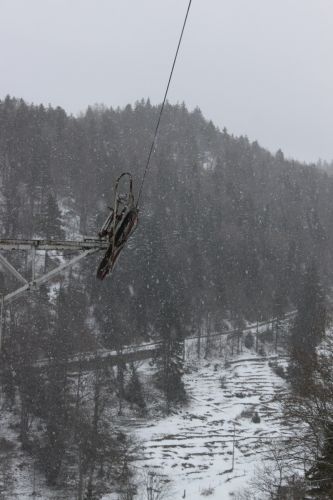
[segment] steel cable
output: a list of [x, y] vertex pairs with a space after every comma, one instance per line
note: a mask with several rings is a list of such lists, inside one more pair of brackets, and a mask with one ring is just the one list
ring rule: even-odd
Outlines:
[[156, 141], [157, 136], [162, 116], [166, 102], [167, 97], [170, 85], [172, 78], [178, 55], [182, 40], [188, 17], [191, 6], [192, 0], [189, 0], [189, 2], [186, 13], [182, 28], [177, 47], [172, 66], [168, 81], [165, 92], [163, 100], [159, 114], [153, 138], [149, 152], [139, 191], [136, 206], [137, 208], [142, 194], [143, 187], [147, 173], [149, 168], [152, 155]]

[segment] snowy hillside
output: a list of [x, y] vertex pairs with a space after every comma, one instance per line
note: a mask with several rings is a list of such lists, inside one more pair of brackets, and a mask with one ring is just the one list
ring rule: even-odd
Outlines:
[[[283, 422], [280, 404], [281, 396], [287, 389], [286, 382], [273, 371], [272, 366], [277, 360], [277, 355], [261, 356], [247, 350], [226, 362], [219, 357], [206, 360], [188, 360], [184, 380], [189, 399], [188, 405], [178, 412], [164, 418], [123, 420], [124, 425], [130, 425], [140, 444], [136, 468], [141, 475], [144, 470], [160, 475], [168, 482], [167, 491], [175, 498], [199, 499], [205, 497], [221, 500], [231, 498], [234, 493], [246, 486], [260, 464], [265, 449], [273, 440], [286, 441], [293, 431]], [[279, 355], [278, 360], [280, 366], [286, 363], [285, 355]], [[141, 495], [144, 499], [146, 483], [142, 487]], [[234, 458], [234, 467], [232, 471], [233, 455], [233, 446], [235, 447]], [[105, 496], [105, 500], [116, 497]]]

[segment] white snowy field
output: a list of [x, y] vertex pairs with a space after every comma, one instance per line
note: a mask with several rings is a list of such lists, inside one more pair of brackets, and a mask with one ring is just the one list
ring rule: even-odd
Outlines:
[[[136, 465], [139, 470], [150, 470], [169, 478], [169, 496], [175, 499], [187, 498], [193, 500], [207, 497], [220, 500], [232, 498], [235, 493], [247, 485], [261, 462], [266, 445], [276, 440], [280, 442], [288, 438], [293, 431], [283, 423], [278, 396], [286, 390], [286, 383], [272, 371], [269, 362], [277, 357], [262, 357], [248, 352], [235, 356], [233, 360], [225, 365], [221, 359], [192, 362], [184, 378], [187, 392], [190, 398], [189, 405], [178, 413], [155, 421], [138, 420], [130, 423], [142, 449]], [[234, 468], [231, 472], [233, 441], [235, 446]], [[256, 411], [260, 417], [260, 423], [251, 422]], [[146, 498], [144, 487], [139, 498]]]
[[[280, 403], [281, 397], [288, 389], [285, 380], [276, 375], [271, 366], [276, 360], [279, 365], [286, 365], [285, 355], [270, 353], [272, 343], [265, 346], [267, 356], [263, 348], [260, 355], [244, 347], [240, 354], [227, 355], [225, 340], [219, 342], [212, 351], [210, 360], [197, 359], [197, 343], [187, 344], [184, 381], [189, 403], [167, 416], [161, 418], [161, 410], [164, 406], [161, 394], [154, 391], [151, 378], [156, 369], [147, 362], [140, 363], [139, 369], [146, 394], [149, 410], [148, 415], [144, 417], [135, 416], [129, 405], [124, 408], [124, 417], [117, 416], [117, 402], [110, 415], [115, 429], [123, 427], [136, 438], [138, 452], [134, 467], [138, 474], [137, 479], [147, 476], [147, 472], [154, 472], [168, 482], [168, 494], [160, 498], [189, 499], [201, 499], [207, 497], [213, 500], [237, 499], [237, 492], [248, 486], [266, 454], [267, 447], [274, 442], [281, 443], [294, 434], [293, 430], [284, 422]], [[7, 498], [29, 499], [34, 493], [39, 498], [63, 500], [74, 498], [63, 492], [47, 488], [43, 477], [36, 467], [34, 472], [33, 462], [20, 448], [16, 438], [17, 432], [17, 419], [3, 409], [0, 422], [3, 437], [15, 444], [8, 456], [11, 463], [10, 469], [13, 474], [13, 495]], [[137, 499], [147, 500], [146, 484], [143, 480]], [[105, 495], [104, 500], [120, 500], [117, 493]], [[254, 415], [259, 415], [260, 421], [256, 423], [251, 420]], [[203, 356], [206, 347], [201, 343]], [[234, 449], [234, 466], [232, 471]]]

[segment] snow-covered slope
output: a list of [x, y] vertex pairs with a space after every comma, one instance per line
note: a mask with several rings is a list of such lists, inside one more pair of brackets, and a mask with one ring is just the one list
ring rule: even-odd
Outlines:
[[[136, 465], [141, 469], [148, 468], [166, 476], [171, 480], [170, 488], [175, 498], [197, 499], [207, 495], [212, 499], [229, 499], [231, 493], [246, 485], [260, 461], [264, 445], [275, 440], [287, 439], [291, 432], [290, 428], [286, 427], [281, 417], [281, 409], [278, 401], [280, 393], [286, 390], [285, 382], [274, 373], [269, 365], [272, 358], [256, 356], [248, 352], [238, 356], [225, 367], [221, 360], [209, 361], [202, 360], [191, 367], [185, 378], [186, 389], [190, 397], [189, 405], [177, 414], [153, 422], [137, 421], [135, 433], [142, 444], [142, 452]], [[260, 423], [253, 423], [252, 418], [256, 411], [260, 417]], [[232, 471], [232, 459], [233, 441], [235, 445], [234, 471]]]

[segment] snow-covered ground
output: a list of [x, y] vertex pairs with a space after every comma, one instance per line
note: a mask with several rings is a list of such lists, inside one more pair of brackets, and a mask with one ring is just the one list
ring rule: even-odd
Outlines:
[[[136, 439], [138, 452], [134, 467], [142, 477], [149, 471], [153, 471], [169, 482], [168, 489], [171, 498], [201, 499], [207, 497], [218, 500], [237, 498], [237, 492], [247, 486], [261, 462], [268, 445], [288, 439], [294, 432], [283, 419], [280, 403], [281, 397], [288, 389], [285, 381], [273, 372], [272, 365], [277, 359], [280, 366], [286, 363], [286, 357], [281, 353], [277, 356], [272, 350], [272, 344], [268, 344], [256, 354], [254, 350], [243, 348], [243, 352], [231, 355], [227, 348], [227, 336], [217, 339], [209, 360], [197, 359], [197, 340], [187, 343], [184, 381], [189, 399], [187, 405], [167, 416], [161, 418], [161, 409], [165, 406], [159, 392], [155, 393], [150, 379], [155, 369], [145, 361], [139, 367], [146, 394], [149, 411], [147, 416], [134, 417], [129, 407], [125, 407], [124, 417], [117, 416], [116, 402], [111, 415], [114, 427], [126, 427], [126, 432], [132, 433]], [[46, 487], [44, 479], [37, 469], [34, 474], [32, 461], [20, 450], [15, 437], [17, 433], [17, 420], [10, 413], [3, 410], [0, 419], [3, 436], [14, 444], [11, 469], [14, 473], [13, 496], [7, 498], [19, 498], [26, 500], [31, 497], [34, 490], [41, 499], [66, 499], [59, 490], [53, 492]], [[137, 499], [147, 500], [146, 486], [143, 483]], [[117, 494], [105, 495], [104, 500], [120, 500]], [[254, 415], [259, 415], [260, 421], [256, 423], [252, 420]], [[207, 347], [201, 342], [202, 357]], [[235, 344], [231, 351], [237, 351]]]
[[[222, 500], [231, 498], [234, 492], [246, 486], [260, 462], [265, 445], [277, 440], [287, 439], [291, 432], [290, 428], [286, 427], [281, 417], [281, 409], [278, 401], [280, 393], [286, 390], [285, 382], [273, 372], [269, 364], [273, 357], [263, 357], [248, 352], [235, 356], [233, 360], [225, 365], [221, 359], [192, 362], [185, 377], [186, 388], [190, 398], [188, 406], [176, 414], [155, 421], [139, 420], [131, 424], [135, 429], [135, 435], [141, 443], [141, 453], [136, 464], [139, 469], [149, 469], [170, 479], [170, 493], [173, 499], [180, 498], [198, 499], [205, 497]], [[235, 445], [235, 455], [234, 468], [231, 472], [233, 441]], [[252, 418], [256, 411], [260, 417], [260, 423], [253, 423]]]

